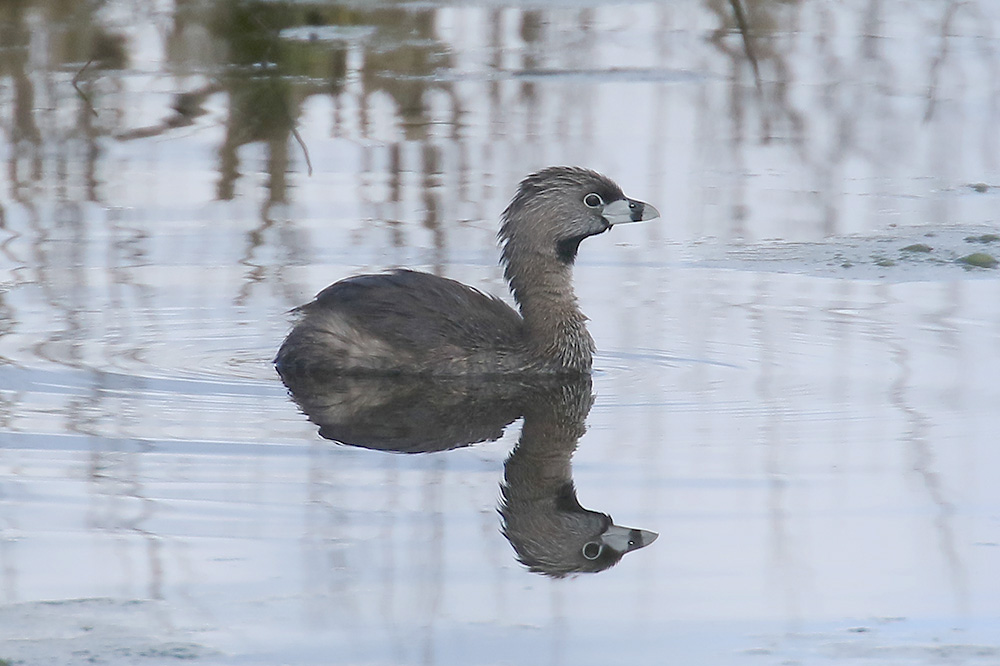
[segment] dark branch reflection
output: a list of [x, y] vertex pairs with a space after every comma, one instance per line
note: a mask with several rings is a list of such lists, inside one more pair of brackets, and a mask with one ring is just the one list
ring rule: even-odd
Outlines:
[[404, 377], [311, 376], [286, 374], [282, 378], [296, 402], [324, 437], [347, 445], [388, 452], [421, 453], [445, 451], [499, 438], [507, 426], [522, 416], [524, 420], [520, 439], [505, 462], [499, 510], [502, 520], [502, 531], [515, 550], [518, 560], [532, 571], [556, 577], [577, 573], [602, 571], [618, 563], [625, 553], [647, 546], [658, 537], [654, 532], [616, 525], [609, 515], [580, 506], [572, 477], [571, 459], [586, 428], [585, 421], [593, 401], [590, 377], [532, 382], [507, 379], [435, 379]]

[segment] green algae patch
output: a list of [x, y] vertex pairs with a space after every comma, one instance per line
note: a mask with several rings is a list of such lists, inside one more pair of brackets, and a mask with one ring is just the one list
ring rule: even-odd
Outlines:
[[884, 257], [880, 257], [882, 258], [877, 258], [874, 262], [875, 265], [882, 267], [888, 267], [895, 266], [896, 262], [890, 259]]
[[1000, 241], [1000, 235], [991, 233], [974, 236], [967, 236], [964, 240], [971, 243], [983, 243], [983, 244], [996, 242]]
[[996, 268], [1000, 262], [990, 254], [981, 252], [977, 252], [959, 258], [956, 261], [969, 267], [990, 268]]
[[902, 252], [919, 253], [927, 253], [931, 252], [933, 248], [928, 245], [921, 243], [915, 243], [902, 248], [901, 249]]

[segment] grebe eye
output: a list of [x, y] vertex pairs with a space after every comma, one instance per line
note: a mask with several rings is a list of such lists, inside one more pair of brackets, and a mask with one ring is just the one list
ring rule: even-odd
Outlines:
[[591, 208], [596, 208], [605, 204], [601, 196], [595, 193], [589, 193], [584, 197], [584, 201], [585, 205]]

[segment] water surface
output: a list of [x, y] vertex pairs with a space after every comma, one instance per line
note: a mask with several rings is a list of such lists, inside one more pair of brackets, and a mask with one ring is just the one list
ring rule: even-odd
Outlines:
[[[13, 663], [398, 664], [994, 664], [1000, 661], [1000, 450], [997, 446], [1000, 362], [999, 272], [954, 261], [973, 252], [1000, 258], [1000, 138], [1000, 14], [991, 2], [669, 3], [315, 3], [229, 2], [57, 4], [25, 1], [0, 8], [0, 562], [0, 657]], [[333, 444], [302, 414], [269, 363], [289, 324], [287, 311], [342, 276], [401, 264], [504, 293], [495, 244], [496, 221], [521, 176], [549, 164], [583, 164], [609, 174], [632, 196], [656, 204], [664, 218], [590, 239], [581, 248], [575, 283], [599, 348], [589, 404], [578, 391], [534, 422], [561, 426], [560, 475], [568, 462], [579, 505], [660, 537], [604, 571], [557, 577], [529, 569], [501, 530], [500, 487], [511, 482], [509, 458], [530, 424], [522, 405], [487, 424], [485, 442], [414, 455]]]

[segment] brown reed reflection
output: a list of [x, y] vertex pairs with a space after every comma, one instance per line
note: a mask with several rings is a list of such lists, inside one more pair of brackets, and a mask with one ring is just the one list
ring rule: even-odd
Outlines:
[[282, 378], [300, 408], [318, 428], [322, 437], [347, 445], [394, 453], [424, 453], [445, 451], [499, 438], [507, 426], [522, 416], [524, 421], [519, 441], [505, 462], [499, 509], [503, 533], [514, 548], [518, 560], [532, 571], [554, 577], [603, 571], [618, 563], [625, 554], [646, 546], [658, 538], [655, 532], [616, 525], [609, 515], [581, 507], [572, 478], [571, 459], [586, 428], [584, 423], [593, 401], [590, 377], [528, 382], [503, 378], [475, 379], [434, 379], [415, 377], [318, 376], [285, 373]]

